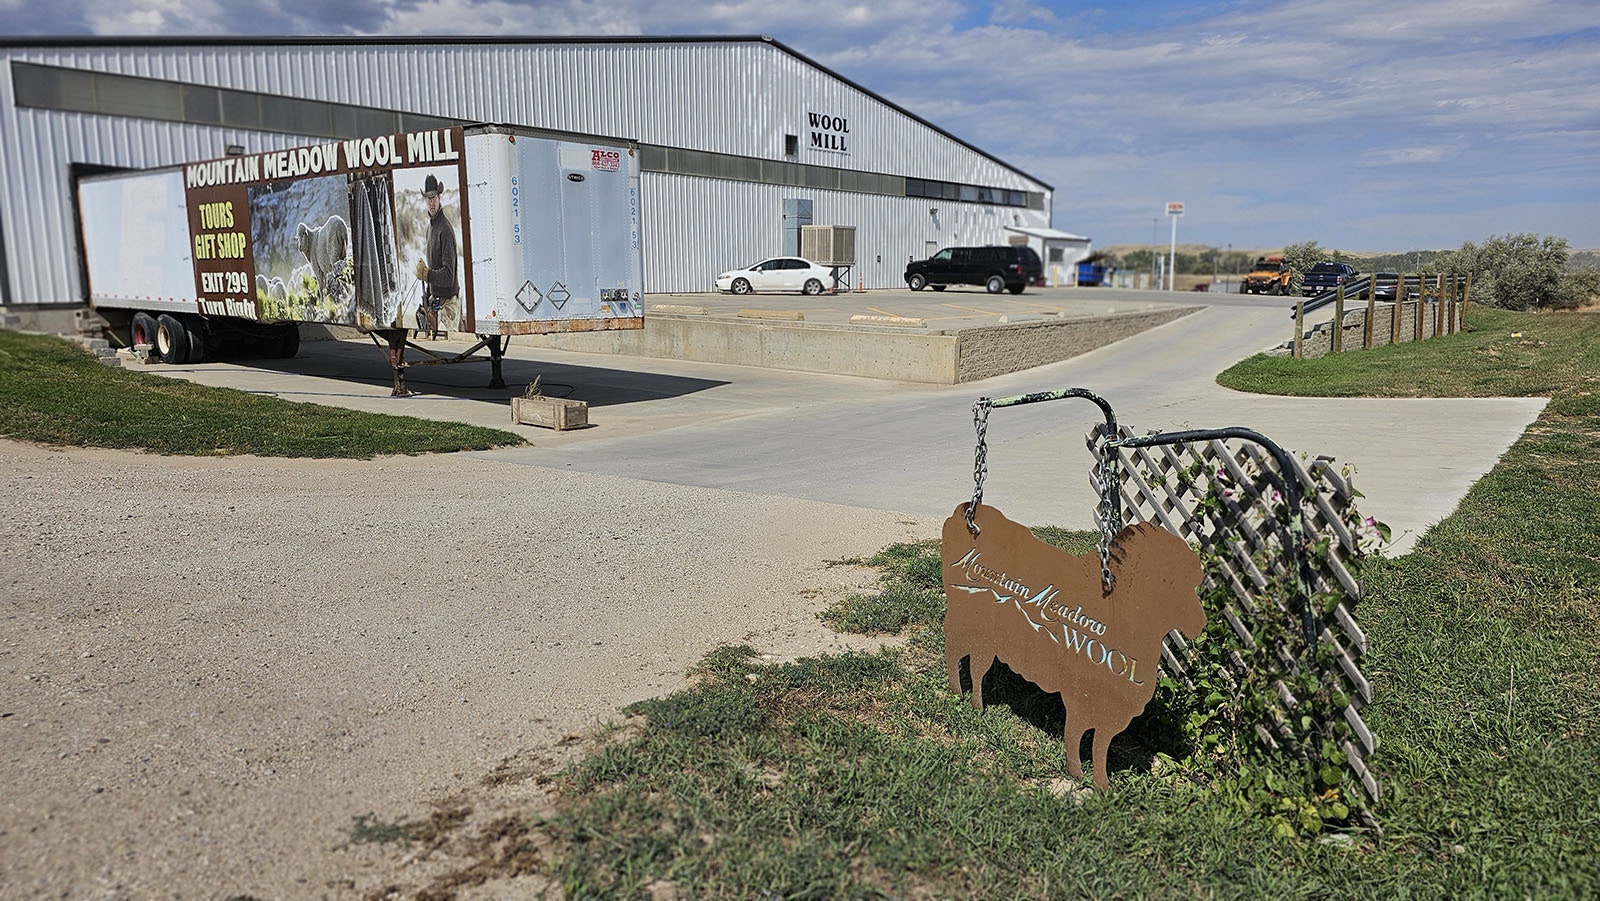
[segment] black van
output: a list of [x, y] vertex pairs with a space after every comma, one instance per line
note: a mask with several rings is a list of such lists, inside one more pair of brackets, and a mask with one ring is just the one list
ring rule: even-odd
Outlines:
[[1036, 251], [1026, 245], [1003, 245], [997, 246], [944, 248], [928, 259], [909, 262], [903, 276], [911, 290], [920, 291], [927, 285], [940, 292], [948, 285], [982, 285], [991, 293], [1000, 293], [1003, 289], [1020, 295], [1028, 284], [1041, 284], [1043, 280], [1042, 262]]

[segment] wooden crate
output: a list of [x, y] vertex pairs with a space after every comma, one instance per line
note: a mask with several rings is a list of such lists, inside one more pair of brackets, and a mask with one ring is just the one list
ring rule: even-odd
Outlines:
[[515, 397], [511, 399], [513, 423], [563, 430], [586, 427], [588, 423], [587, 413], [588, 405], [586, 401], [539, 396], [535, 397]]

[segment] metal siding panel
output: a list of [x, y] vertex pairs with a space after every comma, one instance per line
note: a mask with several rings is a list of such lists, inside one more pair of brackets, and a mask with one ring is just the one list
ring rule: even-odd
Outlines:
[[[927, 200], [731, 182], [647, 172], [642, 190], [645, 249], [645, 286], [651, 293], [689, 293], [713, 291], [717, 273], [782, 253], [782, 199], [789, 197], [813, 199], [813, 225], [855, 225], [858, 266], [851, 272], [852, 284], [860, 278], [867, 288], [901, 287], [905, 261], [922, 257], [926, 240], [938, 243], [1005, 244], [1007, 225], [1048, 226], [1041, 212], [937, 201], [941, 214], [938, 228], [934, 227]], [[684, 235], [678, 240], [656, 241], [654, 235]]]
[[[804, 161], [836, 166], [841, 159], [827, 154], [806, 155], [808, 110], [847, 116], [857, 143], [846, 160], [850, 168], [1037, 191], [1040, 186], [798, 59], [766, 44], [710, 42], [675, 44], [395, 45], [290, 47], [258, 45], [89, 49], [53, 59], [35, 53], [39, 61], [303, 98], [318, 99], [472, 119], [619, 135], [653, 143], [774, 159], [782, 158], [782, 134], [798, 133]], [[447, 78], [451, 70], [479, 77]], [[749, 123], [736, 130], [715, 123]]]
[[[11, 274], [13, 304], [78, 303], [86, 297], [79, 270], [79, 246], [72, 201], [70, 167], [75, 162], [130, 168], [154, 168], [221, 156], [226, 143], [245, 143], [255, 151], [297, 146], [305, 141], [300, 137], [153, 121], [105, 117], [86, 114], [14, 109], [5, 105], [5, 146], [29, 147], [32, 152], [4, 155], [4, 179], [6, 260]], [[18, 213], [27, 212], [26, 228], [21, 227]], [[1, 88], [9, 89], [9, 67], [5, 67], [5, 83]]]
[[[12, 59], [442, 116], [622, 136], [650, 143], [783, 161], [782, 138], [811, 109], [847, 116], [858, 142], [844, 160], [806, 157], [807, 130], [800, 128], [803, 161], [902, 175], [1042, 192], [1041, 186], [775, 47], [759, 42], [596, 44], [293, 46], [276, 45], [8, 48], [3, 61]], [[242, 143], [253, 152], [307, 144], [303, 136], [14, 108], [8, 64], [0, 76], [0, 118], [6, 146], [33, 151], [4, 154], [5, 246], [15, 303], [68, 302], [81, 298], [67, 164], [76, 161], [144, 168], [218, 156], [226, 143]], [[817, 201], [817, 224], [857, 224], [860, 258], [875, 260], [863, 274], [873, 288], [900, 284], [890, 253], [921, 253], [930, 201], [646, 173], [642, 193], [647, 287], [653, 291], [708, 291], [717, 272], [779, 251], [782, 197], [810, 197]], [[996, 241], [994, 223], [1015, 215], [1026, 225], [1049, 225], [1049, 195], [1044, 212], [937, 201], [949, 233], [978, 244]], [[17, 224], [20, 210], [34, 211], [27, 230]], [[823, 217], [856, 219], [824, 223]]]

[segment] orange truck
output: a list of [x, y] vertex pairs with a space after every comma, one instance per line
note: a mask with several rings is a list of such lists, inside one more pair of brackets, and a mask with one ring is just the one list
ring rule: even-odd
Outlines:
[[1250, 271], [1241, 281], [1239, 293], [1286, 295], [1291, 294], [1294, 271], [1283, 256], [1264, 256], [1258, 258]]

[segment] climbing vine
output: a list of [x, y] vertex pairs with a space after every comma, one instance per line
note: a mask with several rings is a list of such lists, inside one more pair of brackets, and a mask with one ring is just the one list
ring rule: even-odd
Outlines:
[[[1215, 788], [1274, 821], [1280, 832], [1300, 834], [1378, 824], [1372, 810], [1381, 793], [1364, 760], [1376, 748], [1359, 715], [1371, 692], [1357, 665], [1366, 642], [1353, 618], [1360, 560], [1388, 541], [1388, 527], [1358, 512], [1349, 466], [1336, 473], [1330, 461], [1320, 458], [1283, 475], [1257, 455], [1212, 442], [1185, 447], [1185, 454], [1131, 454], [1123, 467], [1123, 494], [1131, 518], [1165, 519], [1169, 529], [1181, 518], [1181, 531], [1198, 545], [1205, 576], [1200, 590], [1209, 621], [1201, 635], [1189, 641], [1169, 635], [1162, 683], [1153, 704], [1157, 718], [1178, 725], [1195, 771], [1213, 774]], [[1301, 478], [1302, 508], [1296, 511], [1284, 497], [1283, 477]], [[1304, 591], [1293, 551], [1297, 545], [1305, 556], [1310, 592]], [[1315, 640], [1308, 644], [1302, 616], [1305, 603], [1316, 626]]]

